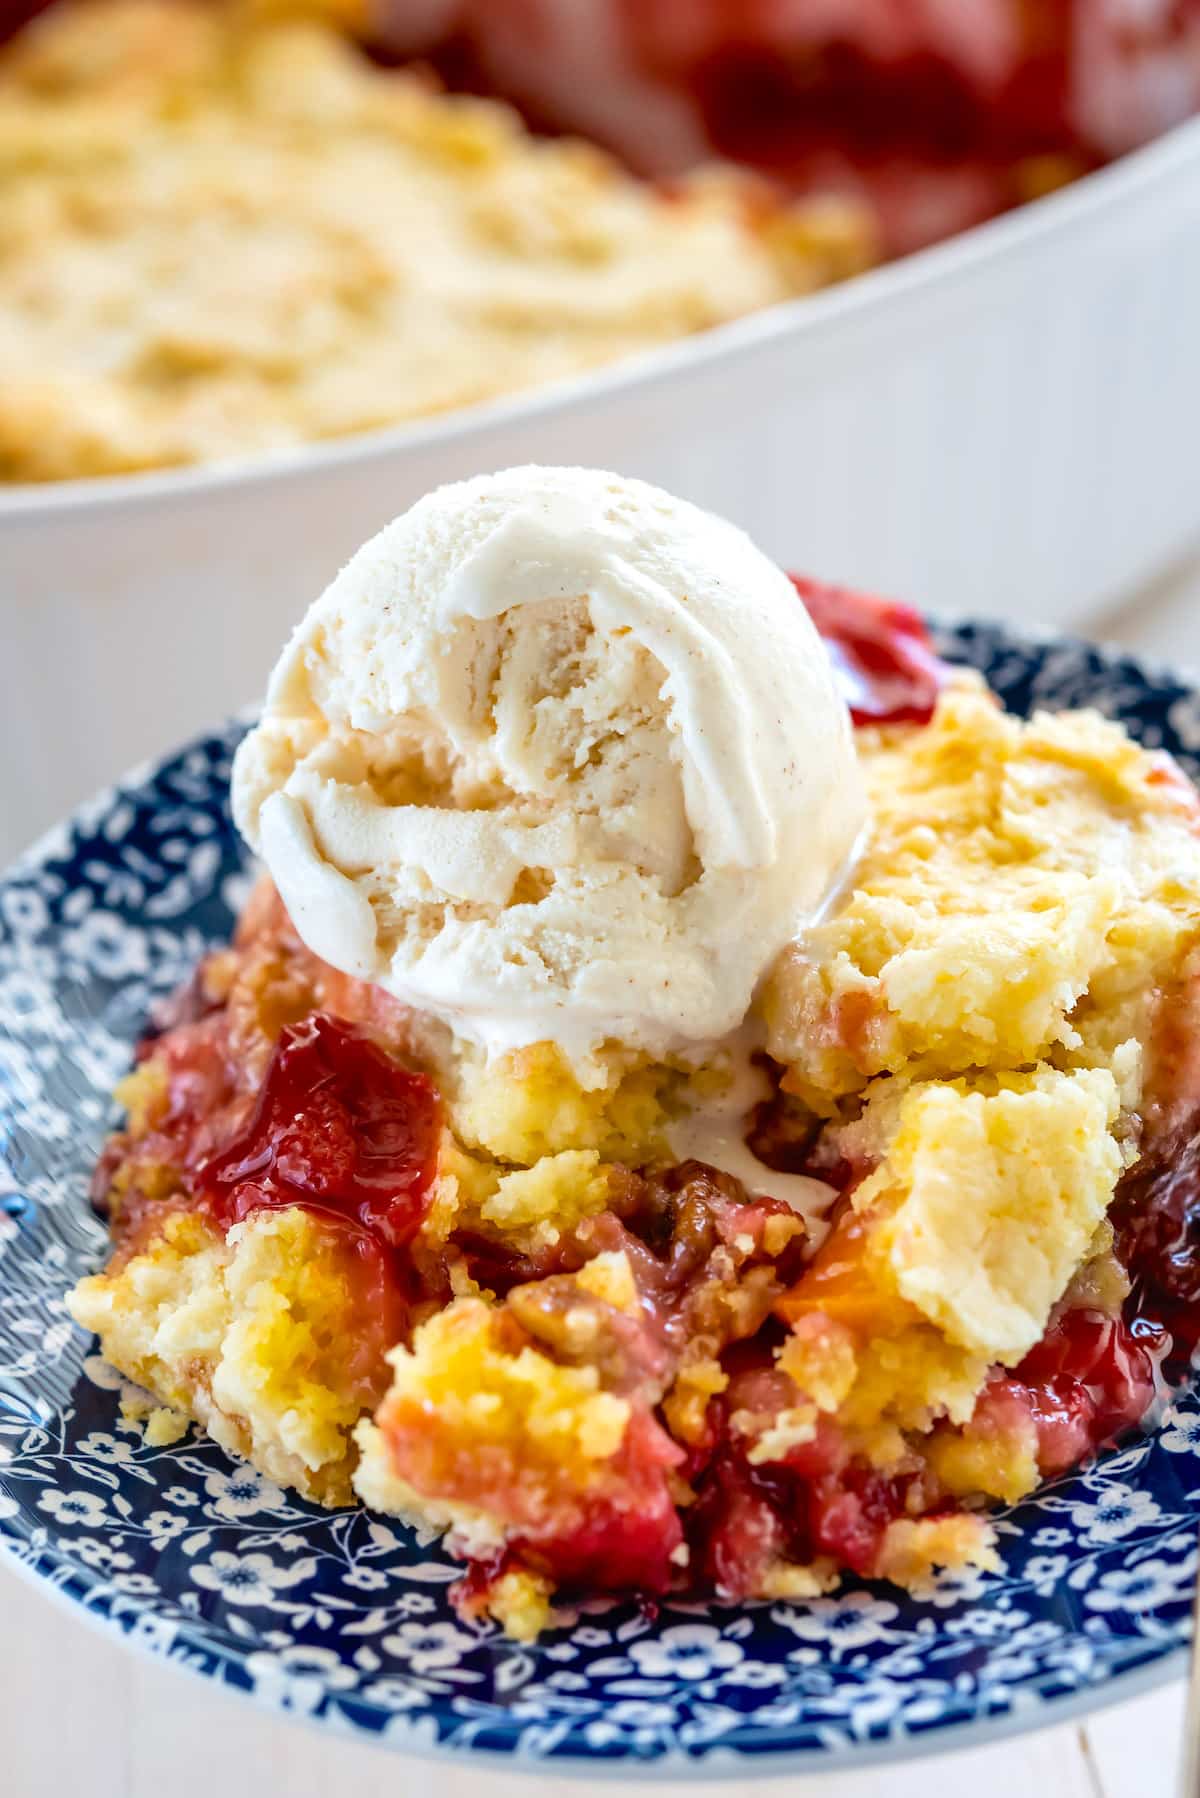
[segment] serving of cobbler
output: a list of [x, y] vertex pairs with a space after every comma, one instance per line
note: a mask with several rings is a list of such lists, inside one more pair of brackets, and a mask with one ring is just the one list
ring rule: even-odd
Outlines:
[[[319, 758], [319, 773], [282, 780], [278, 736], [261, 753], [281, 792], [308, 793], [304, 841], [324, 862], [287, 860], [265, 804], [256, 845], [268, 864], [228, 945], [215, 948], [148, 1032], [118, 1093], [126, 1117], [96, 1167], [92, 1199], [111, 1225], [112, 1257], [69, 1301], [111, 1362], [153, 1395], [150, 1438], [168, 1442], [192, 1421], [275, 1480], [324, 1505], [355, 1504], [436, 1527], [464, 1567], [456, 1603], [531, 1639], [576, 1598], [603, 1593], [806, 1599], [854, 1575], [920, 1590], [935, 1569], [997, 1564], [990, 1506], [1012, 1502], [1138, 1427], [1185, 1366], [1200, 1314], [1200, 1272], [1187, 1221], [1195, 1190], [1200, 909], [1200, 798], [1175, 765], [1093, 711], [1006, 716], [978, 676], [940, 663], [917, 616], [906, 608], [798, 579], [788, 601], [814, 621], [850, 712], [866, 822], [838, 879], [766, 963], [741, 1024], [692, 1047], [645, 1028], [579, 1045], [565, 1022], [526, 1042], [465, 1028], [466, 1000], [412, 999], [437, 939], [396, 936], [395, 910], [430, 908], [431, 856], [404, 904], [373, 875], [369, 912], [393, 928], [391, 968], [335, 966], [308, 896], [361, 870], [383, 814], [362, 822], [388, 720], [357, 708], [354, 744], [313, 735], [335, 708], [310, 651], [271, 686], [268, 721], [288, 690], [291, 750]], [[570, 637], [555, 592], [491, 663], [489, 729], [535, 737], [557, 704], [594, 718], [588, 643]], [[504, 713], [535, 632], [556, 671], [521, 718]], [[387, 775], [388, 831], [415, 830], [410, 741]], [[545, 569], [516, 542], [505, 498], [485, 564], [510, 600], [496, 560]], [[459, 783], [455, 818], [509, 819], [508, 800]], [[632, 738], [605, 730], [579, 750], [597, 781]], [[623, 499], [627, 557], [649, 581], [644, 514]], [[537, 913], [562, 871], [551, 864], [543, 882], [514, 890], [506, 917]], [[333, 787], [356, 796], [354, 843], [323, 808]], [[629, 637], [597, 604], [589, 616], [613, 657]], [[463, 933], [490, 921], [479, 896], [461, 901]], [[332, 658], [330, 611], [307, 641]]]

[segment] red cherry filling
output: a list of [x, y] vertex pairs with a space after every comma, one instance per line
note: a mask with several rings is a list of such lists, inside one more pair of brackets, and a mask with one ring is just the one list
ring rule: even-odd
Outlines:
[[812, 1436], [768, 1463], [752, 1464], [737, 1425], [737, 1413], [749, 1411], [767, 1419], [792, 1407], [799, 1396], [791, 1381], [767, 1364], [735, 1374], [719, 1406], [711, 1461], [696, 1480], [697, 1502], [685, 1513], [695, 1583], [735, 1600], [761, 1592], [763, 1577], [775, 1561], [805, 1564], [825, 1555], [866, 1578], [875, 1573], [887, 1525], [908, 1513], [913, 1474], [890, 1478], [849, 1457], [841, 1430], [828, 1416], [817, 1419]]
[[631, 1419], [616, 1463], [621, 1485], [613, 1496], [588, 1504], [575, 1528], [557, 1537], [551, 1532], [539, 1540], [515, 1539], [513, 1548], [523, 1561], [550, 1574], [558, 1585], [584, 1590], [620, 1591], [659, 1596], [667, 1592], [677, 1574], [672, 1558], [683, 1541], [683, 1531], [666, 1476], [682, 1459], [682, 1453], [650, 1415], [638, 1411]]
[[1111, 1215], [1117, 1234], [1117, 1252], [1134, 1285], [1130, 1304], [1161, 1318], [1173, 1333], [1172, 1360], [1182, 1360], [1200, 1339], [1200, 1131], [1173, 1130], [1150, 1149], [1121, 1181]]
[[950, 671], [938, 656], [917, 610], [900, 602], [867, 595], [793, 574], [792, 580], [830, 654], [837, 683], [856, 725], [909, 722], [927, 723]]
[[1038, 1468], [1044, 1477], [1054, 1476], [1079, 1463], [1143, 1420], [1159, 1387], [1158, 1371], [1169, 1341], [1162, 1326], [1147, 1318], [1111, 1319], [1087, 1309], [1064, 1313], [1012, 1373], [993, 1380], [978, 1401], [974, 1423], [992, 1420], [1001, 1430], [1021, 1412], [1031, 1420], [1036, 1431]]
[[299, 1205], [352, 1224], [392, 1251], [408, 1243], [417, 1231], [428, 1207], [436, 1165], [440, 1109], [435, 1087], [427, 1077], [407, 1072], [360, 1030], [318, 1012], [281, 1032], [250, 1122], [226, 1147], [199, 1163], [192, 1184], [225, 1229], [260, 1208]]

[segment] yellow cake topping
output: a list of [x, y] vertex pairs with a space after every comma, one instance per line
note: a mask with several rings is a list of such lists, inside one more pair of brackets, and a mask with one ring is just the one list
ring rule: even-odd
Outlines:
[[582, 143], [533, 140], [505, 106], [443, 95], [419, 75], [378, 69], [323, 23], [270, 17], [272, 8], [180, 0], [97, 0], [56, 6], [0, 53], [0, 479], [36, 482], [232, 457], [419, 418], [591, 368], [736, 317], [865, 266], [873, 252], [865, 208], [826, 199], [755, 218], [744, 180], [702, 180], [669, 198]]
[[844, 905], [780, 958], [764, 995], [772, 1054], [789, 1067], [788, 1086], [824, 1115], [881, 1073], [950, 1078], [976, 1068], [1014, 1069], [1045, 1059], [1112, 1067], [1121, 1045], [1145, 1035], [1156, 990], [1200, 928], [1200, 851], [1196, 805], [1124, 731], [1091, 711], [1037, 716], [1028, 723], [1002, 713], [977, 677], [965, 676], [942, 699], [930, 726], [859, 733], [873, 816], [873, 827]]

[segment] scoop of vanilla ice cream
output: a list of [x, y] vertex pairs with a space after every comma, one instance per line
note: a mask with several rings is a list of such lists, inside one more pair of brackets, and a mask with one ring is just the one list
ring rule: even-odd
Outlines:
[[579, 1066], [606, 1039], [660, 1056], [717, 1039], [742, 1022], [761, 971], [821, 905], [848, 854], [865, 815], [849, 723], [820, 640], [788, 579], [734, 526], [648, 485], [598, 471], [528, 467], [477, 478], [432, 492], [366, 544], [307, 612], [273, 671], [262, 720], [239, 748], [232, 781], [237, 825], [268, 866], [302, 939], [328, 962], [444, 1019], [461, 1036], [496, 1050], [551, 1039]]

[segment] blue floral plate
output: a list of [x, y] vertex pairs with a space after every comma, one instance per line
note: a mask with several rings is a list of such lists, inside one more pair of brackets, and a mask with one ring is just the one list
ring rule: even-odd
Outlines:
[[[1191, 1393], [1171, 1404], [1157, 1432], [1048, 1487], [999, 1519], [1007, 1565], [1002, 1576], [948, 1575], [928, 1602], [867, 1585], [818, 1602], [726, 1608], [667, 1605], [653, 1622], [635, 1607], [592, 1606], [577, 1624], [527, 1648], [458, 1621], [446, 1601], [454, 1569], [433, 1541], [359, 1510], [328, 1514], [298, 1501], [203, 1439], [152, 1449], [119, 1417], [120, 1381], [63, 1311], [65, 1289], [101, 1257], [105, 1239], [85, 1200], [90, 1167], [114, 1113], [108, 1097], [154, 996], [169, 991], [229, 929], [247, 877], [226, 804], [229, 764], [239, 725], [192, 744], [84, 808], [0, 881], [0, 1543], [13, 1563], [146, 1649], [277, 1707], [416, 1752], [443, 1750], [613, 1772], [628, 1763], [678, 1774], [824, 1765], [965, 1743], [987, 1732], [1033, 1726], [1129, 1692], [1178, 1669], [1186, 1639], [1200, 1515], [1200, 1409]], [[1013, 710], [1094, 703], [1200, 775], [1200, 699], [1185, 682], [1092, 647], [1024, 641], [988, 625], [944, 629], [943, 652], [980, 668]]]

